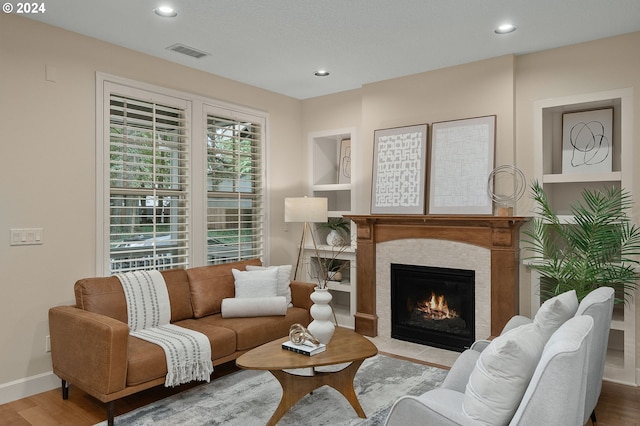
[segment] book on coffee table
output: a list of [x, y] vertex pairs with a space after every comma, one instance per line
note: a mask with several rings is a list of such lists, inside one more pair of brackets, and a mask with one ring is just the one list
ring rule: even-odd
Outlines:
[[326, 350], [326, 345], [321, 343], [317, 345], [311, 344], [312, 343], [306, 344], [295, 344], [289, 340], [281, 344], [283, 349], [309, 356], [315, 355], [322, 352]]

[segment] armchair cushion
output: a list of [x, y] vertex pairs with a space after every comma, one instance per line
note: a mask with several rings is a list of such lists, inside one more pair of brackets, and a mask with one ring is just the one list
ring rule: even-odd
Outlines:
[[495, 425], [507, 424], [515, 412], [539, 361], [547, 339], [541, 332], [537, 324], [531, 323], [516, 328], [496, 338], [489, 345], [481, 354], [470, 376], [466, 387], [462, 409], [465, 414], [473, 419], [483, 423]]
[[538, 325], [545, 338], [546, 342], [556, 330], [569, 319], [573, 317], [576, 313], [578, 308], [578, 301], [575, 290], [571, 290], [549, 299], [542, 304], [534, 317], [533, 322]]

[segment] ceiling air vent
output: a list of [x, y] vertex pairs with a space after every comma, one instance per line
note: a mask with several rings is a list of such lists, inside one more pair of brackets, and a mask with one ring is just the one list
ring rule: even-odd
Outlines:
[[173, 51], [192, 57], [199, 59], [210, 54], [204, 52], [182, 44], [178, 43], [170, 46], [165, 49]]

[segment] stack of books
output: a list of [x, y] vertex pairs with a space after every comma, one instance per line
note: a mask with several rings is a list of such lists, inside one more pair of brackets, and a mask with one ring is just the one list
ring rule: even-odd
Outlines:
[[283, 349], [288, 350], [294, 352], [310, 356], [326, 351], [326, 345], [321, 343], [317, 345], [310, 343], [306, 342], [302, 344], [296, 344], [289, 340], [281, 344]]

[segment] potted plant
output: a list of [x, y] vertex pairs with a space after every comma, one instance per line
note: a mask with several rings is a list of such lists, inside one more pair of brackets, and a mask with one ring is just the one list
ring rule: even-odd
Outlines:
[[540, 293], [544, 300], [566, 291], [574, 289], [580, 301], [592, 290], [602, 286], [608, 286], [616, 289], [616, 304], [632, 298], [638, 284], [640, 262], [637, 257], [640, 253], [640, 230], [631, 220], [629, 212], [634, 205], [629, 193], [619, 188], [611, 188], [599, 190], [584, 189], [581, 194], [582, 199], [569, 207], [573, 219], [564, 221], [552, 210], [541, 184], [534, 180], [531, 187], [536, 215], [533, 219], [531, 228], [525, 231], [524, 248], [532, 253], [530, 267], [540, 273]]
[[344, 245], [345, 241], [349, 241], [349, 238], [345, 239], [350, 233], [350, 225], [348, 221], [341, 217], [330, 217], [327, 222], [322, 223], [318, 223], [317, 226], [320, 229], [328, 229], [329, 231], [326, 240], [328, 245], [335, 246]]

